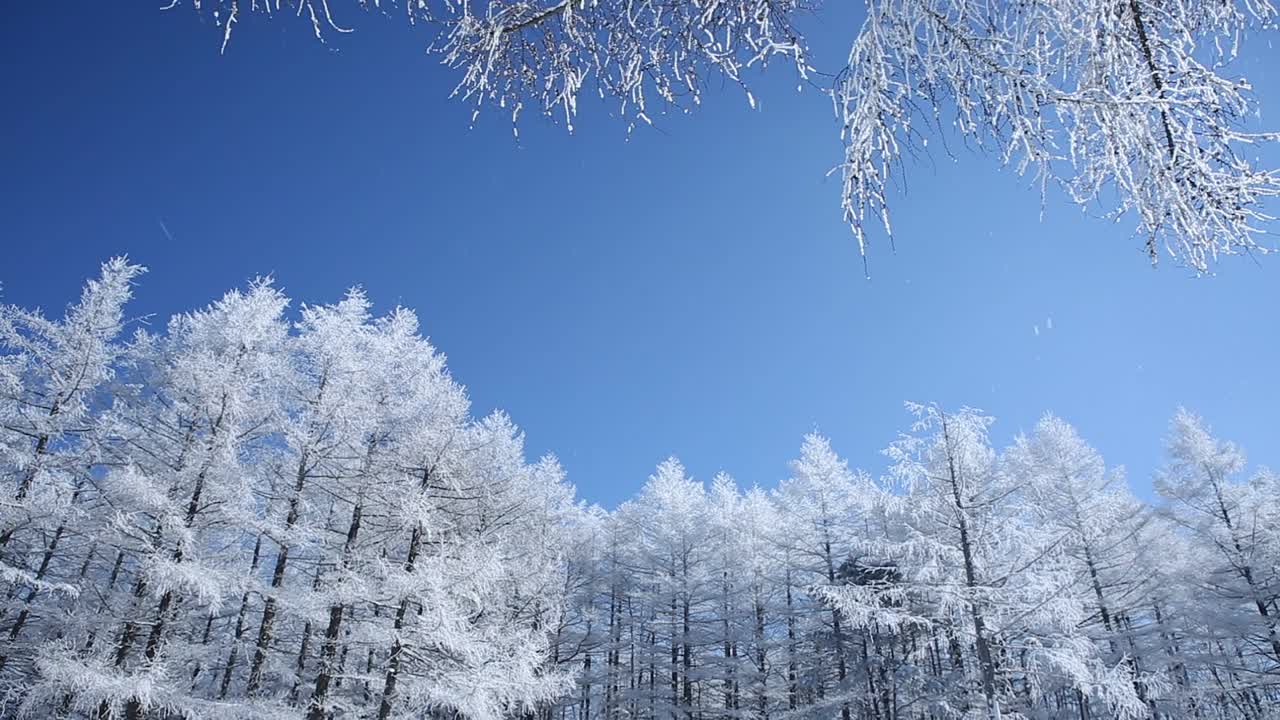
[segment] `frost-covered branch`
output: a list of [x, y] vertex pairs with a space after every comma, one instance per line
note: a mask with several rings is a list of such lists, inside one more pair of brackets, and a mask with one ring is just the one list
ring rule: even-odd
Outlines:
[[1244, 36], [1273, 27], [1276, 12], [1270, 2], [1151, 2], [1147, 0], [1040, 0], [1012, 3], [991, 0], [874, 0], [835, 92], [846, 144], [843, 173], [845, 214], [865, 252], [867, 222], [879, 222], [889, 232], [888, 189], [905, 150], [927, 142], [921, 126], [945, 137], [949, 124], [966, 140], [1022, 175], [1029, 173], [1042, 188], [1060, 185], [1081, 208], [1099, 204], [1110, 218], [1132, 213], [1153, 264], [1164, 254], [1203, 273], [1222, 255], [1274, 250], [1261, 240], [1272, 217], [1268, 205], [1280, 192], [1280, 175], [1246, 156], [1276, 142], [1280, 134], [1255, 131], [1257, 104], [1246, 81], [1223, 74]]

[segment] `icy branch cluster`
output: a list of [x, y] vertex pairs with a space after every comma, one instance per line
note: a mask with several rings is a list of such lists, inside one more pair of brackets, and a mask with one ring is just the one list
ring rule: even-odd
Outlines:
[[[888, 207], [895, 182], [904, 172], [904, 159], [923, 149], [929, 139], [960, 141], [1035, 179], [1042, 192], [1059, 186], [1076, 205], [1134, 225], [1153, 264], [1163, 255], [1205, 274], [1221, 256], [1275, 250], [1262, 240], [1280, 190], [1280, 176], [1260, 158], [1280, 136], [1257, 129], [1257, 104], [1247, 81], [1227, 71], [1246, 37], [1273, 28], [1277, 12], [1269, 0], [867, 0], [864, 23], [830, 92], [844, 139], [842, 205], [865, 257], [871, 224], [891, 233]], [[192, 4], [222, 27], [223, 50], [244, 13], [297, 15], [309, 23], [318, 39], [350, 30], [335, 15], [398, 11], [435, 33], [431, 52], [460, 75], [455, 95], [468, 102], [509, 111], [514, 124], [527, 106], [573, 129], [581, 93], [593, 92], [615, 104], [629, 129], [675, 107], [686, 111], [700, 103], [710, 79], [740, 84], [752, 106], [757, 102], [744, 83], [744, 71], [780, 55], [805, 80], [813, 76], [797, 21], [818, 5], [815, 0], [367, 0], [341, 3], [341, 14], [326, 0], [197, 0]]]
[[1133, 212], [1153, 263], [1164, 253], [1203, 273], [1220, 255], [1269, 251], [1258, 239], [1270, 219], [1266, 202], [1280, 194], [1280, 174], [1258, 166], [1257, 154], [1280, 135], [1247, 130], [1257, 107], [1247, 81], [1223, 74], [1248, 32], [1273, 27], [1276, 9], [1268, 2], [1111, 0], [880, 0], [869, 3], [867, 17], [834, 93], [847, 147], [843, 167], [845, 215], [865, 249], [865, 227], [869, 220], [889, 228], [888, 191], [904, 156], [925, 145], [930, 134], [948, 138], [948, 124], [968, 143], [994, 155], [1020, 174], [1031, 174], [1043, 187], [1060, 184], [1080, 207], [1098, 206], [1111, 218]]
[[[359, 0], [361, 11], [403, 12], [411, 24], [428, 26], [436, 35], [430, 50], [461, 76], [454, 94], [475, 105], [477, 114], [484, 105], [507, 110], [515, 122], [527, 105], [572, 129], [580, 96], [585, 90], [618, 103], [618, 111], [633, 126], [636, 121], [651, 123], [654, 104], [663, 112], [671, 105], [688, 109], [700, 102], [708, 80], [715, 78], [740, 83], [748, 67], [765, 65], [774, 56], [783, 55], [802, 75], [808, 71], [802, 40], [794, 24], [797, 15], [811, 7], [811, 0], [712, 0], [704, 3], [681, 0], [486, 0], [479, 2], [468, 0]], [[224, 49], [245, 10], [267, 15], [290, 14], [308, 19], [317, 39], [351, 30], [336, 21], [329, 0], [208, 0], [194, 2], [196, 10], [212, 16], [223, 30]], [[357, 3], [344, 2], [344, 11]]]

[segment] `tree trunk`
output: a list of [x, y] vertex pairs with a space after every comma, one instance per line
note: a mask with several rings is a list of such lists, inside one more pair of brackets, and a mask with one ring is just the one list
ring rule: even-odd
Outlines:
[[[344, 618], [345, 606], [340, 603], [331, 606], [320, 657], [320, 664], [308, 709], [307, 720], [324, 720], [329, 689], [334, 677], [334, 663], [337, 653], [337, 644]], [[343, 567], [347, 566], [350, 554], [359, 533], [363, 509], [363, 500], [358, 500], [354, 506], [343, 552]]]
[[[238, 659], [239, 648], [245, 629], [245, 622], [251, 593], [247, 589], [243, 594], [233, 634], [231, 646], [219, 691], [219, 699], [225, 698], [231, 682]], [[256, 539], [252, 555], [250, 570], [250, 576], [256, 575], [259, 565], [262, 538], [260, 534]]]
[[[400, 635], [408, 610], [410, 600], [407, 596], [402, 598], [397, 609], [393, 626], [395, 635], [388, 660], [388, 666], [378, 712], [378, 720], [386, 720], [390, 715], [396, 691], [403, 647]], [[405, 564], [405, 570], [408, 574], [413, 572], [420, 549], [423, 527], [419, 524], [413, 530]]]
[[273, 636], [274, 624], [277, 614], [277, 601], [276, 594], [283, 585], [289, 557], [290, 548], [288, 535], [298, 521], [302, 493], [308, 476], [308, 454], [304, 451], [300, 457], [285, 523], [284, 534], [272, 573], [271, 589], [264, 601], [264, 606], [250, 669], [246, 695], [250, 697], [254, 696], [260, 687], [262, 679], [262, 671]]
[[[969, 605], [975, 636], [975, 649], [978, 656], [983, 693], [986, 700], [988, 716], [994, 718], [1000, 717], [1000, 710], [996, 695], [996, 669], [987, 633], [985, 620], [977, 600], [971, 599]], [[967, 509], [963, 503], [958, 475], [950, 442], [950, 438], [945, 420], [943, 424], [944, 438], [947, 445], [947, 457], [950, 486], [956, 514], [964, 566], [966, 587], [972, 590], [979, 588], [976, 567], [966, 514]]]

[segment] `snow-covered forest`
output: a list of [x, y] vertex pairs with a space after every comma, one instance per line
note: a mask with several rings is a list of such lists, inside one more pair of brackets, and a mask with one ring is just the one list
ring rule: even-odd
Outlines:
[[727, 475], [695, 481], [674, 458], [660, 464], [634, 499], [611, 511], [580, 503], [555, 458], [526, 460], [519, 429], [504, 414], [473, 418], [466, 395], [406, 309], [375, 317], [363, 292], [353, 291], [333, 305], [294, 305], [268, 280], [259, 281], [157, 328], [129, 322], [126, 305], [143, 269], [120, 258], [109, 262], [60, 319], [7, 305], [0, 312], [0, 571], [4, 572], [0, 623], [1, 716], [77, 718], [412, 718], [557, 720], [787, 718], [1268, 718], [1280, 704], [1280, 476], [1247, 466], [1243, 452], [1184, 410], [1164, 429], [1167, 451], [1149, 503], [1066, 422], [1050, 414], [1006, 448], [992, 446], [991, 418], [973, 409], [910, 404], [882, 478], [856, 471], [820, 435], [805, 437], [778, 487], [743, 490]]

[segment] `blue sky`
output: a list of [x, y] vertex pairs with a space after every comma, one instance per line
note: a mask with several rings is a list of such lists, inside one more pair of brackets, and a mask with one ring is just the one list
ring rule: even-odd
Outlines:
[[[584, 498], [610, 505], [634, 494], [659, 460], [674, 453], [701, 479], [724, 468], [745, 484], [771, 485], [784, 476], [805, 432], [820, 429], [853, 464], [880, 470], [880, 450], [907, 422], [903, 399], [978, 406], [999, 417], [995, 438], [1003, 444], [1049, 408], [1072, 422], [1142, 489], [1157, 465], [1167, 420], [1180, 402], [1204, 414], [1219, 432], [1244, 444], [1253, 461], [1279, 467], [1280, 258], [1229, 260], [1213, 278], [1197, 279], [1170, 264], [1153, 272], [1129, 228], [1086, 217], [1075, 207], [1051, 201], [1041, 223], [1038, 193], [987, 159], [965, 153], [912, 166], [906, 194], [894, 199], [896, 251], [875, 235], [869, 280], [838, 210], [839, 178], [825, 176], [841, 150], [829, 102], [780, 67], [756, 83], [757, 112], [733, 86], [714, 92], [697, 114], [665, 117], [627, 139], [625, 126], [592, 97], [574, 134], [527, 115], [517, 142], [505, 117], [491, 112], [470, 129], [470, 108], [447, 98], [455, 77], [422, 52], [429, 37], [396, 19], [364, 18], [357, 32], [318, 45], [304, 21], [242, 22], [226, 56], [218, 56], [219, 34], [185, 7], [165, 14], [146, 3], [18, 3], [0, 26], [0, 278], [5, 302], [59, 309], [103, 259], [123, 252], [152, 268], [140, 285], [134, 314], [163, 316], [202, 304], [259, 274], [272, 273], [297, 302], [335, 301], [346, 287], [362, 283], [381, 307], [412, 306], [479, 410], [506, 408], [527, 432], [529, 453], [557, 452]], [[832, 3], [811, 26], [819, 68], [835, 70], [856, 30], [856, 17], [842, 3]], [[1244, 67], [1263, 93], [1263, 124], [1280, 116], [1277, 52], [1255, 39]]]

